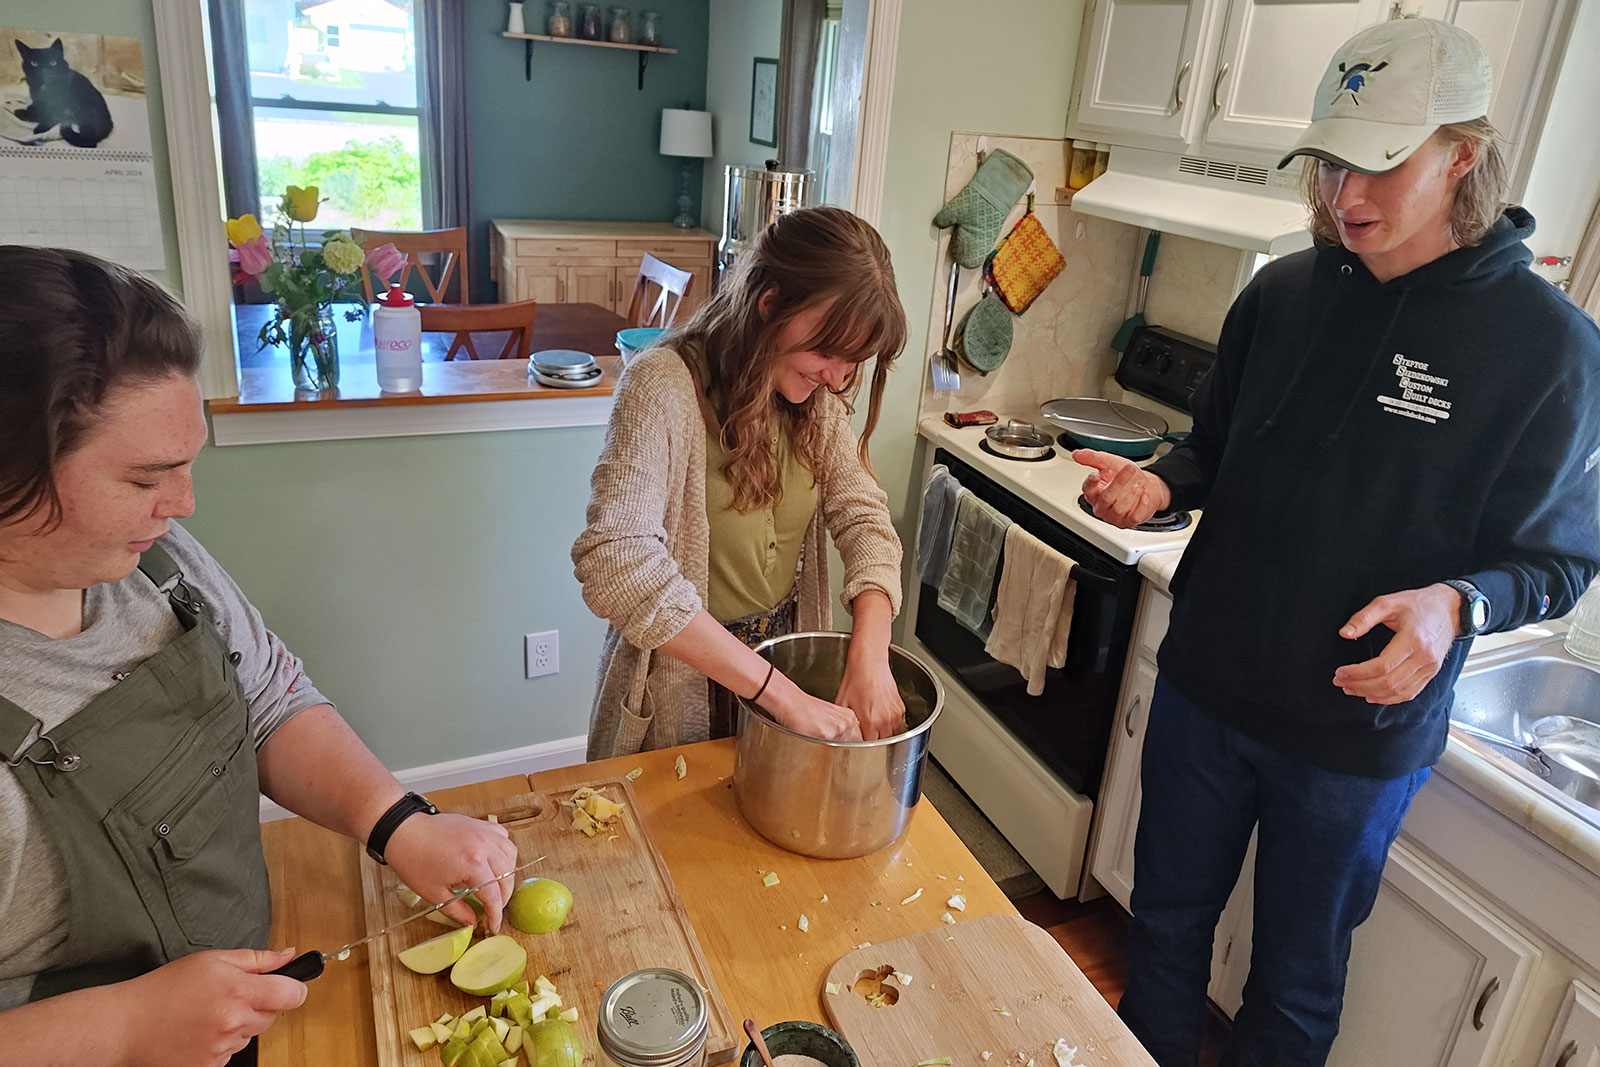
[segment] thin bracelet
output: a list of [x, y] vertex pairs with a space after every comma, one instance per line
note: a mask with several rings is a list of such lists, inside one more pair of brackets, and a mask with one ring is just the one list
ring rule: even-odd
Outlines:
[[761, 686], [758, 690], [755, 695], [750, 698], [750, 704], [756, 704], [768, 685], [773, 675], [775, 668], [775, 663], [769, 662], [769, 670]]

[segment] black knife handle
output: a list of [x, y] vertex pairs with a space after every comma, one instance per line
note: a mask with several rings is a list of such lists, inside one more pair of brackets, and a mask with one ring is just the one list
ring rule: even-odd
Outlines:
[[281, 975], [305, 982], [320, 976], [325, 971], [324, 955], [315, 949], [299, 955], [283, 966], [267, 973]]

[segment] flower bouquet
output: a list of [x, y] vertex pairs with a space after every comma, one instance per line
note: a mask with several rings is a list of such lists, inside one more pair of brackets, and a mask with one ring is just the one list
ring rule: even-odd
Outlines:
[[348, 230], [323, 231], [320, 244], [308, 242], [305, 224], [315, 220], [320, 202], [316, 185], [304, 189], [290, 184], [278, 206], [278, 217], [268, 235], [253, 214], [245, 214], [226, 223], [236, 284], [252, 278], [275, 299], [275, 312], [259, 333], [260, 346], [282, 344], [288, 346], [296, 389], [335, 389], [339, 379], [337, 336], [333, 316], [333, 303], [341, 298], [356, 301], [344, 314], [350, 322], [358, 319], [366, 312], [356, 285], [363, 263], [382, 281], [401, 270], [405, 257], [390, 242], [365, 253]]

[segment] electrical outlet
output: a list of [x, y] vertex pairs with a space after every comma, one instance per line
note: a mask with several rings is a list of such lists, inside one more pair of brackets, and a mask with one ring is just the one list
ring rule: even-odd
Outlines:
[[527, 679], [558, 673], [559, 668], [559, 631], [552, 630], [525, 635], [525, 670]]

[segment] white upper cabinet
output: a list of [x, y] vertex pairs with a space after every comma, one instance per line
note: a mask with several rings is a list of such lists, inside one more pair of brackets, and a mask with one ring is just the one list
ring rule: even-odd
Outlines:
[[1232, 0], [1214, 69], [1201, 102], [1207, 118], [1202, 137], [1207, 146], [1280, 153], [1290, 148], [1309, 123], [1320, 79], [1336, 47], [1360, 28], [1382, 20], [1386, 0]]
[[1540, 1067], [1600, 1067], [1600, 995], [1583, 982], [1574, 981], [1569, 986], [1556, 1027], [1552, 1030], [1547, 1048], [1538, 1062]]
[[1075, 115], [1079, 125], [1137, 134], [1140, 147], [1181, 149], [1186, 142], [1187, 119], [1196, 107], [1195, 59], [1200, 38], [1204, 0], [1096, 0], [1090, 11], [1086, 50], [1081, 51]]

